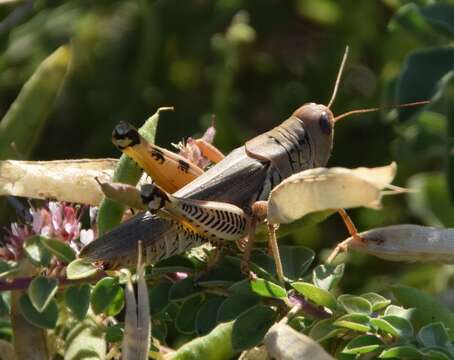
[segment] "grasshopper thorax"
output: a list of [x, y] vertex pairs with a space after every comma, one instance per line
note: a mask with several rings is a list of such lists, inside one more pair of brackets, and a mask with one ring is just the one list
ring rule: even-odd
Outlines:
[[112, 141], [116, 147], [122, 150], [130, 146], [133, 146], [140, 143], [140, 136], [136, 128], [134, 128], [131, 124], [121, 121], [114, 129], [112, 133]]

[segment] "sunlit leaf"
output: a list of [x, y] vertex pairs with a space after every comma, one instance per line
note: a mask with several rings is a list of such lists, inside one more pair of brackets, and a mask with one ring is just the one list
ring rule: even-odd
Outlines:
[[383, 345], [382, 341], [375, 336], [371, 335], [363, 335], [358, 337], [357, 337], [350, 341], [346, 346], [342, 352], [348, 354], [364, 354], [373, 352], [379, 350]]
[[337, 309], [338, 305], [337, 301], [331, 293], [325, 290], [319, 288], [309, 283], [301, 282], [295, 282], [290, 285], [299, 293], [306, 297], [317, 305], [321, 305], [327, 307], [331, 309]]
[[56, 279], [39, 276], [39, 277], [34, 278], [30, 284], [27, 292], [30, 300], [33, 305], [38, 312], [42, 312], [49, 304], [54, 297], [58, 289], [58, 282]]
[[313, 269], [313, 283], [318, 287], [325, 290], [329, 290], [333, 287], [339, 282], [342, 277], [344, 272], [345, 264], [333, 265], [326, 265], [322, 264]]
[[66, 269], [67, 277], [69, 279], [75, 280], [80, 279], [86, 278], [92, 276], [98, 272], [98, 269], [90, 263], [82, 259], [77, 259], [68, 264], [68, 265]]
[[409, 337], [413, 335], [413, 328], [410, 322], [403, 318], [397, 316], [387, 315], [389, 316], [378, 317], [380, 318], [371, 319], [370, 323], [376, 328], [381, 330], [395, 337], [403, 337], [401, 338]]
[[359, 296], [355, 296], [346, 294], [339, 296], [337, 300], [343, 307], [348, 313], [360, 313], [368, 315], [372, 313], [372, 305], [366, 299]]
[[260, 295], [265, 297], [269, 297], [282, 298], [287, 296], [286, 290], [278, 285], [266, 280], [258, 278], [251, 280], [251, 287], [253, 291]]
[[367, 314], [361, 314], [356, 313], [352, 314], [349, 314], [342, 316], [336, 320], [333, 324], [336, 326], [345, 328], [361, 332], [367, 332], [371, 329], [370, 325], [371, 319]]

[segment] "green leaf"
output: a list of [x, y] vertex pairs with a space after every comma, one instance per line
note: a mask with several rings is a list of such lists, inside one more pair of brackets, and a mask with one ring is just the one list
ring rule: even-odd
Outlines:
[[[414, 51], [406, 59], [403, 70], [400, 75], [397, 86], [397, 94], [396, 103], [402, 104], [423, 99], [432, 99], [438, 92], [438, 84], [442, 77], [452, 69], [454, 54], [454, 47], [433, 47], [426, 49]], [[404, 121], [423, 109], [423, 106], [410, 108], [399, 109], [399, 118]]]
[[56, 239], [52, 239], [41, 235], [41, 241], [44, 246], [54, 255], [61, 261], [65, 263], [69, 263], [75, 259], [75, 255], [74, 251], [68, 244]]
[[186, 300], [181, 307], [175, 321], [175, 325], [178, 330], [183, 333], [187, 334], [191, 334], [195, 332], [195, 323], [197, 314], [202, 304], [203, 300], [203, 296], [199, 295], [198, 296], [194, 296]]
[[98, 281], [92, 291], [91, 298], [91, 306], [95, 314], [100, 314], [101, 312], [105, 312], [109, 311], [108, 315], [114, 315], [120, 311], [123, 305], [124, 297], [124, 292], [122, 288], [118, 285], [118, 279], [110, 277], [106, 277]]
[[105, 359], [107, 347], [103, 334], [103, 330], [92, 321], [88, 319], [75, 325], [69, 332], [65, 340], [65, 350], [64, 359], [67, 360], [96, 359]]
[[374, 312], [382, 309], [388, 306], [391, 302], [391, 300], [389, 300], [378, 294], [372, 292], [361, 295], [361, 297], [367, 300], [372, 306], [372, 311]]
[[168, 273], [175, 272], [181, 272], [190, 273], [194, 271], [194, 263], [186, 257], [181, 255], [176, 255], [162, 260], [156, 263], [153, 267], [152, 273], [155, 275]]
[[255, 346], [262, 342], [264, 336], [268, 330], [273, 324], [276, 318], [276, 313], [271, 308], [260, 305], [256, 305], [240, 315], [233, 325], [232, 336], [232, 346], [235, 351], [242, 351]]
[[200, 308], [196, 316], [195, 323], [195, 329], [198, 336], [208, 334], [216, 325], [217, 311], [218, 313], [219, 308], [224, 301], [225, 297], [219, 296], [215, 296], [205, 301]]
[[422, 352], [425, 360], [452, 360], [452, 356], [445, 352], [440, 349], [428, 349], [424, 348], [421, 352]]
[[56, 301], [53, 298], [42, 312], [38, 312], [30, 300], [29, 295], [23, 294], [20, 298], [19, 303], [20, 309], [25, 318], [32, 324], [38, 327], [47, 329], [51, 329], [55, 328], [57, 322], [58, 316], [58, 309]]
[[18, 271], [18, 263], [13, 261], [0, 260], [0, 278], [8, 277]]
[[250, 308], [258, 304], [260, 297], [252, 293], [239, 293], [235, 293], [226, 298], [220, 306], [217, 313], [217, 322], [226, 322], [232, 320], [236, 318], [245, 311]]
[[317, 266], [313, 271], [313, 284], [320, 288], [328, 291], [336, 285], [342, 277], [344, 272], [345, 264], [333, 265], [326, 265], [322, 264]]
[[315, 254], [313, 250], [305, 247], [299, 246], [279, 246], [279, 251], [282, 263], [284, 274], [287, 279], [294, 281], [300, 279], [309, 268], [315, 258]]
[[83, 284], [79, 285], [74, 285], [67, 288], [65, 292], [65, 302], [73, 314], [77, 319], [82, 321], [85, 317], [87, 313], [89, 307], [90, 301], [90, 286], [87, 284]]
[[422, 357], [421, 351], [420, 353], [417, 348], [411, 345], [402, 345], [393, 347], [390, 348], [382, 351], [382, 352], [379, 356], [379, 358], [396, 358], [413, 359], [415, 360], [423, 358]]
[[[44, 60], [24, 85], [15, 101], [10, 107], [8, 111], [1, 121], [0, 130], [0, 159], [15, 159], [19, 153], [23, 158], [28, 158], [42, 131], [65, 78], [71, 57], [71, 52], [70, 48], [66, 46], [62, 46], [55, 51]], [[15, 146], [10, 145], [14, 142]]]
[[24, 251], [27, 257], [32, 263], [33, 265], [43, 267], [47, 267], [49, 264], [51, 259], [51, 255], [49, 251], [44, 247], [41, 241], [41, 236], [32, 236], [25, 241], [24, 246]]
[[206, 359], [215, 360], [233, 359], [235, 352], [232, 347], [232, 341], [231, 341], [233, 322], [222, 324], [220, 324], [208, 334], [202, 337], [198, 337], [180, 347], [176, 352], [172, 354], [172, 360]]
[[368, 315], [362, 314], [347, 314], [337, 319], [333, 324], [336, 326], [350, 329], [355, 331], [364, 332], [368, 332], [370, 329], [370, 325], [371, 319]]
[[426, 347], [439, 346], [443, 347], [449, 339], [448, 333], [446, 328], [444, 324], [440, 322], [432, 323], [425, 326], [420, 329], [417, 335], [417, 339], [422, 345]]
[[384, 314], [385, 316], [392, 315], [400, 317], [410, 321], [412, 320], [415, 309], [414, 308], [406, 309], [402, 307], [391, 304], [391, 305], [387, 307]]
[[363, 335], [358, 337], [357, 337], [350, 341], [342, 351], [342, 353], [347, 354], [364, 354], [374, 352], [380, 349], [383, 345], [382, 341], [375, 336], [371, 335]]
[[173, 284], [169, 291], [168, 298], [172, 301], [183, 300], [193, 296], [202, 291], [194, 286], [194, 281], [192, 277], [189, 277], [185, 279], [177, 282]]
[[387, 315], [389, 316], [378, 317], [380, 318], [371, 319], [370, 323], [375, 327], [395, 337], [404, 338], [413, 336], [413, 328], [410, 322], [403, 318], [397, 316]]
[[371, 303], [367, 300], [359, 296], [356, 296], [345, 294], [338, 297], [337, 301], [343, 306], [347, 313], [362, 313], [368, 315], [372, 313], [372, 307]]
[[165, 309], [169, 304], [169, 292], [173, 284], [168, 282], [163, 282], [155, 285], [149, 292], [150, 314], [152, 315], [157, 314]]
[[283, 298], [287, 296], [286, 290], [283, 288], [269, 281], [262, 279], [258, 278], [251, 280], [251, 287], [254, 292], [262, 296], [266, 297]]
[[238, 266], [234, 265], [228, 260], [223, 259], [219, 262], [208, 272], [204, 274], [198, 278], [197, 285], [205, 287], [223, 287], [230, 286], [236, 282], [243, 279], [243, 275], [240, 270]]
[[58, 289], [58, 282], [56, 279], [43, 277], [40, 276], [33, 279], [29, 286], [27, 291], [31, 302], [35, 308], [38, 312], [42, 312], [46, 308], [50, 302], [54, 297]]
[[66, 269], [67, 277], [68, 279], [75, 280], [91, 277], [92, 276], [98, 272], [98, 269], [90, 263], [89, 263], [82, 259], [77, 259], [68, 264], [68, 265]]
[[309, 283], [301, 282], [295, 282], [290, 285], [298, 292], [314, 303], [320, 305], [327, 307], [333, 310], [338, 308], [338, 304], [336, 300], [333, 295], [329, 292], [325, 290], [319, 288]]
[[326, 340], [334, 337], [340, 333], [345, 332], [345, 330], [334, 325], [335, 320], [331, 319], [323, 319], [315, 323], [310, 330], [309, 336], [318, 342], [322, 342]]
[[124, 332], [124, 330], [123, 326], [119, 324], [115, 324], [115, 325], [107, 327], [105, 331], [105, 337], [106, 341], [110, 342], [110, 343], [122, 341]]
[[[454, 329], [454, 314], [444, 305], [429, 295], [419, 290], [405, 286], [397, 285], [392, 287], [392, 291], [397, 300], [404, 306], [408, 308], [415, 308], [413, 318], [418, 324], [420, 326], [426, 325], [435, 321], [440, 321], [449, 329]], [[454, 335], [454, 331], [449, 330], [450, 336]]]

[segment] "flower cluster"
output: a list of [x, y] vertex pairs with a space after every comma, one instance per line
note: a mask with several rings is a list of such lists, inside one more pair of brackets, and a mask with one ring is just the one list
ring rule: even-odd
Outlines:
[[[9, 260], [19, 260], [23, 254], [23, 245], [27, 238], [34, 235], [40, 235], [59, 240], [68, 243], [75, 252], [78, 253], [81, 247], [94, 239], [95, 235], [93, 229], [84, 230], [80, 221], [83, 214], [83, 208], [57, 202], [49, 202], [40, 208], [35, 208], [31, 206], [29, 210], [30, 216], [30, 220], [23, 223], [14, 222], [6, 230], [6, 234], [3, 241], [3, 245], [0, 249], [0, 257]], [[90, 209], [90, 217], [93, 224], [94, 221], [96, 208]]]

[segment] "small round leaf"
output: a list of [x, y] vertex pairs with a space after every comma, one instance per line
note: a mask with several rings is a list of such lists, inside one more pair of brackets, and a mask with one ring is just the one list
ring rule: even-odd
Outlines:
[[260, 305], [256, 305], [240, 315], [233, 325], [232, 336], [232, 346], [235, 351], [242, 351], [255, 346], [262, 342], [265, 334], [275, 321], [276, 317], [276, 313], [268, 307]]
[[69, 263], [75, 259], [75, 255], [74, 251], [68, 244], [56, 239], [52, 239], [47, 237], [42, 236], [41, 241], [45, 248], [51, 252], [54, 255], [61, 261], [65, 263]]
[[89, 307], [90, 301], [90, 286], [87, 284], [80, 285], [75, 285], [67, 288], [65, 292], [65, 301], [67, 305], [75, 317], [79, 320], [83, 320], [87, 313]]
[[56, 301], [53, 298], [42, 312], [38, 312], [30, 300], [28, 295], [25, 294], [20, 297], [19, 303], [20, 309], [25, 318], [32, 324], [38, 327], [47, 329], [51, 329], [55, 328], [57, 322], [58, 316], [58, 309]]
[[338, 301], [344, 308], [347, 313], [357, 313], [368, 314], [368, 315], [372, 313], [372, 306], [369, 301], [361, 297], [345, 294], [338, 297]]
[[336, 309], [338, 306], [337, 302], [333, 295], [329, 292], [323, 289], [321, 289], [309, 283], [303, 282], [295, 282], [290, 285], [296, 290], [296, 291], [304, 296], [316, 304], [324, 306], [331, 309]]
[[69, 279], [74, 280], [86, 278], [92, 276], [98, 272], [98, 269], [90, 263], [89, 263], [82, 259], [77, 259], [68, 264], [68, 265], [66, 269], [67, 277]]
[[279, 298], [283, 298], [287, 296], [286, 290], [278, 285], [272, 282], [262, 279], [258, 278], [251, 281], [251, 287], [254, 292], [262, 296], [267, 297]]
[[91, 305], [94, 313], [98, 314], [107, 310], [111, 305], [114, 306], [113, 312], [118, 309], [118, 302], [120, 301], [119, 297], [124, 299], [123, 289], [118, 285], [118, 280], [114, 278], [110, 277], [105, 277], [98, 282], [93, 289], [91, 297]]
[[38, 312], [42, 312], [46, 308], [50, 302], [54, 297], [58, 289], [58, 281], [54, 278], [48, 278], [40, 276], [33, 279], [29, 286], [28, 291], [27, 291], [31, 302], [35, 308]]

